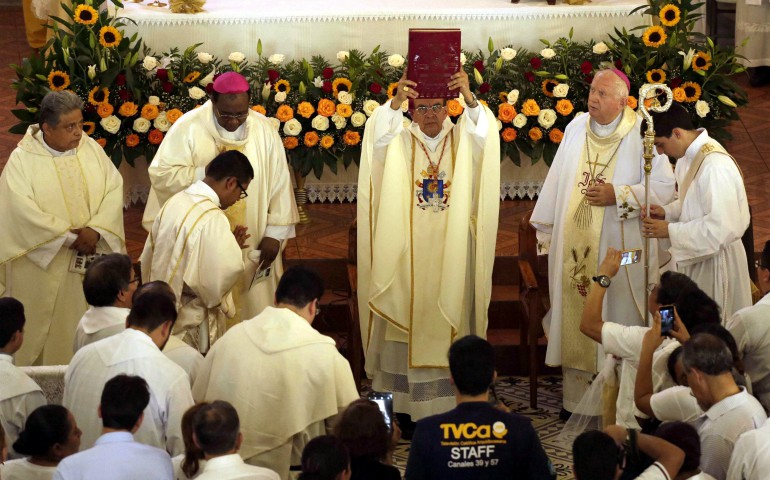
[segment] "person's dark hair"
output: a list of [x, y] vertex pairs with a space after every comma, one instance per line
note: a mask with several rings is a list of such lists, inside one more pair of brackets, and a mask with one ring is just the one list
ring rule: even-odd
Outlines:
[[720, 309], [718, 305], [710, 296], [700, 289], [685, 292], [678, 297], [674, 303], [679, 316], [688, 331], [692, 332], [700, 325], [713, 324], [717, 325], [721, 323]]
[[683, 347], [680, 345], [673, 350], [667, 360], [667, 369], [670, 376], [673, 380], [675, 384], [680, 385], [679, 379], [676, 374], [676, 363], [680, 358], [683, 352]]
[[690, 338], [683, 346], [683, 365], [688, 372], [692, 369], [696, 369], [707, 375], [718, 375], [731, 372], [733, 365], [733, 360], [731, 352], [723, 340], [711, 334], [705, 333], [697, 333]]
[[239, 417], [234, 407], [226, 401], [217, 400], [201, 407], [194, 416], [193, 427], [195, 442], [202, 451], [209, 455], [215, 456], [225, 454], [235, 449], [240, 427]]
[[683, 450], [685, 455], [684, 462], [679, 472], [692, 472], [697, 470], [700, 464], [701, 450], [700, 438], [696, 429], [690, 424], [683, 422], [662, 423], [657, 429], [654, 435], [667, 441]]
[[495, 366], [493, 348], [489, 342], [475, 335], [468, 335], [454, 342], [450, 347], [448, 356], [450, 372], [455, 386], [460, 393], [466, 395], [480, 395], [487, 391], [494, 379]]
[[139, 376], [121, 374], [112, 378], [106, 382], [101, 395], [100, 406], [103, 426], [111, 429], [131, 431], [138, 421], [150, 401], [150, 392], [149, 387], [145, 380]]
[[45, 95], [40, 104], [38, 117], [41, 128], [44, 123], [48, 124], [51, 127], [55, 127], [59, 124], [61, 116], [69, 113], [75, 110], [83, 110], [83, 102], [77, 95], [70, 91], [52, 91]]
[[228, 150], [217, 155], [206, 167], [206, 176], [216, 181], [220, 181], [230, 177], [234, 177], [242, 184], [246, 184], [254, 178], [254, 170], [248, 158], [242, 153], [236, 150]]
[[127, 318], [127, 325], [130, 327], [140, 328], [151, 332], [168, 321], [172, 321], [172, 328], [177, 318], [177, 312], [175, 302], [169, 298], [169, 295], [161, 289], [143, 289], [141, 293], [137, 291], [133, 298], [133, 305]]
[[279, 282], [275, 294], [276, 304], [287, 304], [299, 308], [303, 308], [316, 299], [320, 299], [324, 291], [323, 283], [320, 277], [312, 270], [303, 266], [294, 266], [285, 271]]
[[[694, 130], [695, 126], [693, 124], [691, 116], [684, 107], [674, 102], [666, 112], [658, 112], [650, 111], [655, 129], [655, 135], [658, 137], [664, 137], [671, 138], [674, 128], [679, 128], [685, 130]], [[643, 119], [640, 129], [641, 136], [644, 136], [647, 128], [647, 122]]]
[[24, 426], [13, 446], [14, 451], [25, 456], [39, 457], [48, 456], [55, 444], [66, 444], [72, 427], [68, 417], [69, 411], [61, 405], [47, 405], [36, 408], [27, 418]]
[[143, 295], [151, 292], [166, 296], [172, 302], [176, 303], [176, 296], [173, 290], [168, 283], [158, 280], [146, 283], [145, 283], [137, 287], [132, 299], [133, 303]]
[[675, 303], [679, 296], [687, 292], [698, 289], [697, 284], [685, 274], [671, 271], [666, 271], [661, 276], [659, 281], [656, 302], [662, 305], [670, 305]]
[[364, 458], [376, 461], [381, 461], [387, 453], [391, 445], [391, 436], [382, 414], [376, 403], [368, 399], [357, 399], [350, 404], [340, 416], [334, 430], [334, 435], [346, 445], [352, 458]]
[[95, 259], [87, 268], [83, 281], [83, 288], [87, 304], [97, 307], [112, 306], [115, 302], [120, 292], [128, 289], [132, 268], [131, 258], [127, 255], [118, 253], [112, 253]]
[[572, 450], [575, 476], [578, 480], [613, 480], [617, 471], [619, 448], [611, 436], [601, 431], [595, 430], [583, 432], [575, 439]]
[[698, 333], [704, 333], [712, 335], [722, 340], [730, 351], [734, 363], [739, 361], [741, 357], [737, 344], [733, 336], [725, 327], [720, 324], [714, 324], [711, 323], [707, 324], [698, 325], [690, 332], [691, 337]]
[[185, 448], [184, 458], [181, 465], [182, 470], [188, 478], [192, 478], [200, 471], [200, 462], [205, 456], [204, 452], [196, 445], [193, 437], [195, 416], [203, 406], [209, 405], [209, 402], [200, 402], [187, 409], [182, 418], [181, 425], [182, 436]]
[[301, 458], [302, 471], [297, 480], [335, 480], [338, 475], [348, 469], [350, 464], [350, 458], [348, 450], [344, 443], [335, 437], [330, 435], [315, 437], [305, 445]]
[[23, 303], [12, 297], [2, 297], [0, 300], [0, 348], [4, 348], [8, 344], [15, 333], [24, 329], [25, 322], [25, 317]]

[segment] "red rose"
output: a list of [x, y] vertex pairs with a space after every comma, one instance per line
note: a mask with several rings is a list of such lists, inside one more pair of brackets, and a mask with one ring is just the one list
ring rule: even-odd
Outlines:
[[477, 60], [479, 61], [474, 62], [474, 68], [480, 72], [478, 73], [483, 73], [484, 71], [484, 64], [481, 60]]
[[122, 86], [126, 84], [126, 79], [125, 74], [121, 73], [120, 73], [116, 76], [115, 80], [115, 84], [119, 86]]
[[156, 72], [156, 76], [159, 80], [163, 81], [167, 81], [168, 79], [168, 73], [166, 69], [158, 69]]
[[275, 70], [270, 69], [267, 71], [269, 82], [271, 83], [275, 83], [275, 82], [280, 76], [279, 72]]
[[369, 91], [374, 94], [378, 94], [381, 92], [382, 88], [383, 87], [379, 84], [375, 82], [369, 85]]
[[120, 99], [124, 102], [128, 100], [132, 97], [131, 92], [125, 89], [121, 89], [119, 90], [118, 91], [118, 95]]
[[584, 61], [581, 65], [580, 67], [581, 71], [584, 75], [588, 75], [592, 72], [593, 68], [593, 65], [588, 61]]
[[85, 102], [85, 111], [88, 113], [94, 113], [96, 110], [96, 106], [92, 104], [89, 102]]
[[671, 80], [671, 84], [670, 87], [673, 88], [677, 88], [681, 86], [682, 82], [683, 82], [681, 77], [676, 77]]
[[529, 71], [525, 73], [525, 78], [530, 82], [534, 82], [535, 78], [535, 76], [533, 72]]
[[213, 89], [213, 82], [207, 85], [206, 85], [205, 89], [206, 93], [210, 95], [214, 90]]
[[479, 92], [482, 94], [488, 93], [491, 88], [491, 87], [486, 81], [479, 86]]
[[619, 69], [620, 71], [622, 68], [622, 61], [619, 59], [614, 62], [615, 68]]
[[532, 57], [530, 61], [530, 65], [531, 65], [533, 69], [537, 69], [541, 68], [542, 63], [540, 59], [536, 57]]
[[333, 88], [332, 86], [332, 82], [328, 81], [324, 81], [323, 83], [322, 90], [327, 93], [328, 93], [332, 92]]
[[587, 75], [585, 78], [585, 82], [589, 84], [591, 84], [593, 80], [594, 76], [592, 75]]
[[324, 79], [331, 79], [334, 73], [334, 71], [332, 68], [326, 67], [328, 68], [324, 68], [322, 73]]
[[174, 87], [173, 83], [165, 81], [162, 85], [162, 90], [163, 88], [164, 92], [169, 93], [174, 89]]

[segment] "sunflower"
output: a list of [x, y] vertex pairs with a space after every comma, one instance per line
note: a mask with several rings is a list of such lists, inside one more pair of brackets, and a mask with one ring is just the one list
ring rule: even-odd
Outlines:
[[681, 17], [681, 13], [678, 7], [672, 4], [668, 4], [661, 9], [659, 13], [659, 17], [662, 25], [669, 27], [676, 26], [679, 22]]
[[712, 65], [711, 61], [711, 57], [709, 53], [699, 51], [693, 58], [692, 63], [692, 69], [695, 71], [707, 71]]
[[90, 136], [91, 135], [95, 132], [95, 122], [89, 121], [85, 121], [87, 122], [83, 122], [83, 130], [85, 134]]
[[663, 28], [659, 26], [651, 26], [643, 33], [643, 41], [646, 46], [656, 48], [664, 44], [667, 40], [667, 36]]
[[118, 46], [121, 40], [122, 36], [120, 32], [114, 27], [109, 25], [101, 27], [99, 34], [99, 41], [102, 46], [108, 48], [114, 47]]
[[389, 99], [393, 98], [395, 96], [397, 88], [398, 88], [398, 84], [399, 83], [395, 82], [389, 85], [387, 89], [387, 94]]
[[332, 86], [334, 96], [337, 97], [340, 91], [349, 91], [352, 87], [352, 82], [346, 78], [338, 78], [333, 81]]
[[694, 82], [684, 82], [681, 87], [684, 91], [685, 95], [685, 102], [691, 103], [696, 101], [700, 99], [702, 91], [701, 86]]
[[75, 22], [85, 25], [92, 25], [96, 23], [98, 19], [98, 13], [95, 9], [90, 6], [84, 4], [80, 4], [76, 9], [74, 14], [74, 18]]
[[501, 102], [507, 102], [507, 98], [508, 94], [507, 92], [499, 92], [498, 95], [498, 100]]
[[276, 92], [283, 92], [288, 93], [292, 90], [288, 81], [284, 79], [282, 79], [277, 81], [273, 87]]
[[551, 79], [547, 79], [542, 82], [541, 87], [544, 94], [548, 97], [553, 97], [553, 91], [555, 86], [559, 84], [559, 82], [555, 80]]
[[666, 79], [666, 73], [661, 69], [651, 69], [646, 74], [646, 78], [649, 83], [665, 83]]
[[90, 104], [97, 106], [103, 104], [108, 103], [110, 91], [106, 88], [95, 87], [89, 91], [88, 100]]
[[198, 71], [193, 71], [186, 75], [183, 79], [184, 83], [191, 83], [198, 79], [200, 77], [201, 73]]
[[64, 72], [58, 70], [54, 70], [49, 73], [48, 77], [49, 87], [52, 91], [62, 91], [66, 89], [70, 84], [70, 78], [68, 74]]

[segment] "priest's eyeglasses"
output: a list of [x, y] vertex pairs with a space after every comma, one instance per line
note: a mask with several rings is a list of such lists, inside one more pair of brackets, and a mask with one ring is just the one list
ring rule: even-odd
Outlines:
[[755, 266], [757, 269], [762, 268], [766, 269], [770, 269], [770, 266], [766, 265], [765, 265], [759, 260], [755, 260]]
[[241, 122], [248, 118], [249, 113], [248, 112], [240, 114], [226, 114], [219, 112], [218, 108], [215, 107], [214, 110], [215, 114], [221, 119], [226, 120], [235, 120]]
[[424, 105], [414, 108], [415, 113], [422, 115], [426, 114], [430, 111], [437, 115], [443, 113], [445, 110], [445, 106], [440, 104], [436, 104], [429, 107]]
[[239, 188], [240, 188], [241, 192], [239, 196], [239, 199], [244, 199], [249, 196], [246, 190], [241, 184], [240, 182], [236, 180], [236, 183]]

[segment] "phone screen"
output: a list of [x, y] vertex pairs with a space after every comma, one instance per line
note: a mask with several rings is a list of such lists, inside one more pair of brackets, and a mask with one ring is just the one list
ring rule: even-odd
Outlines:
[[621, 266], [626, 265], [637, 263], [641, 260], [641, 249], [636, 249], [634, 250], [626, 250], [622, 252], [621, 257]]
[[368, 398], [377, 404], [382, 414], [388, 429], [392, 431], [393, 405], [393, 395], [389, 392], [379, 392], [373, 391], [368, 396]]
[[663, 306], [659, 310], [661, 317], [661, 335], [666, 335], [672, 330], [674, 321], [674, 306]]

